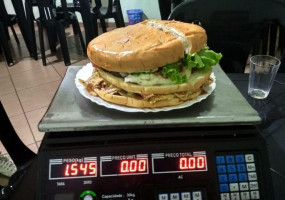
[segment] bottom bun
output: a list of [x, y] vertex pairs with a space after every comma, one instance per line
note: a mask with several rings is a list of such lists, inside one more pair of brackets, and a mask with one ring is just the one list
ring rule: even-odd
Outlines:
[[98, 96], [102, 99], [108, 102], [120, 105], [137, 108], [156, 108], [172, 106], [178, 105], [190, 100], [197, 98], [200, 94], [205, 94], [204, 86], [210, 84], [213, 80], [209, 77], [209, 73], [205, 73], [205, 79], [204, 83], [200, 85], [200, 87], [186, 91], [180, 92], [176, 92], [168, 94], [151, 94], [146, 96], [141, 94], [131, 92], [115, 86], [106, 81], [95, 68], [92, 75], [87, 81], [79, 80], [85, 87], [88, 93], [93, 96]]
[[[182, 100], [174, 95], [167, 95], [167, 97], [163, 100], [161, 100], [153, 102], [150, 101], [137, 99], [132, 97], [109, 94], [107, 91], [96, 89], [95, 90], [99, 97], [111, 103], [117, 104], [130, 107], [141, 108], [157, 108], [162, 107], [173, 106], [181, 104], [187, 100], [183, 100]], [[201, 90], [198, 91], [189, 95], [187, 99], [188, 101], [197, 97], [201, 94]]]

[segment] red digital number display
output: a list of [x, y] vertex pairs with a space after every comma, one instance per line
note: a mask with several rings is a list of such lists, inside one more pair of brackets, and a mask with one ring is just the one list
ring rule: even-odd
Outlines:
[[88, 163], [71, 163], [65, 164], [64, 172], [64, 176], [67, 177], [84, 176], [95, 176], [97, 172], [96, 168], [96, 164], [95, 162], [92, 162]]
[[200, 156], [194, 157], [195, 156], [191, 156], [189, 157], [183, 157], [179, 158], [179, 169], [182, 170], [200, 170], [205, 169], [206, 165], [206, 160], [204, 156]]
[[206, 152], [203, 151], [199, 152], [201, 151], [197, 152], [190, 152], [158, 153], [152, 154], [153, 172], [155, 174], [168, 173], [195, 172], [207, 171], [208, 169]]
[[147, 171], [147, 160], [145, 159], [134, 160], [136, 159], [132, 160], [122, 160], [120, 163], [119, 168], [119, 172], [122, 174], [139, 173], [143, 173]]

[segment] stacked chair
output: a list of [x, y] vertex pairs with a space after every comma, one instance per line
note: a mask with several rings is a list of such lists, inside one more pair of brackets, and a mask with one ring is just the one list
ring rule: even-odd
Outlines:
[[9, 38], [8, 27], [10, 27], [12, 31], [12, 32], [17, 43], [19, 44], [19, 40], [15, 31], [13, 25], [17, 24], [17, 20], [16, 15], [8, 14], [3, 0], [1, 0], [0, 3], [0, 20], [4, 25], [6, 27], [6, 31], [8, 36], [8, 39], [11, 39]]
[[[120, 2], [120, 0], [108, 0], [108, 5], [107, 7], [103, 7], [101, 1], [102, 0], [95, 0], [96, 7], [92, 8], [92, 14], [95, 28], [96, 30], [97, 24], [97, 19], [99, 19], [103, 32], [107, 32], [106, 26], [105, 19], [113, 18], [115, 21], [117, 29], [119, 27], [124, 27], [125, 25], [122, 13]], [[98, 36], [98, 31], [97, 34]]]
[[[281, 64], [279, 72], [285, 72], [285, 55], [284, 46], [276, 46], [277, 32], [278, 29], [284, 33], [285, 27], [285, 1], [253, 0], [249, 1], [245, 0], [234, 1], [214, 0], [189, 0], [180, 4], [173, 10], [168, 19], [172, 20], [173, 19], [186, 22], [199, 24], [206, 30], [208, 38], [208, 46], [212, 49], [223, 54], [223, 58], [220, 62], [222, 69], [227, 73], [244, 73], [247, 62], [249, 56], [257, 54], [270, 54], [275, 57], [277, 48], [281, 48]], [[280, 40], [284, 40], [284, 38], [279, 38]]]
[[12, 3], [17, 17], [17, 23], [21, 32], [21, 36], [22, 35], [28, 51], [29, 51], [31, 57], [32, 57], [36, 60], [38, 59], [36, 42], [35, 35], [34, 27], [34, 23], [30, 16], [32, 12], [32, 10], [28, 5], [29, 0], [22, 2], [24, 1], [15, 0], [11, 0]]
[[170, 11], [185, 0], [158, 0], [160, 13], [161, 15], [161, 19], [163, 20], [167, 20], [169, 16], [169, 14], [172, 12]]
[[[105, 21], [107, 19], [113, 18], [115, 21], [117, 29], [119, 27], [124, 27], [125, 25], [121, 8], [120, 1], [118, 0], [108, 0], [108, 5], [106, 6], [102, 6], [101, 0], [95, 0], [95, 7], [91, 7], [91, 5], [89, 5], [93, 2], [89, 0], [79, 0], [79, 5], [80, 5], [79, 9], [77, 3], [73, 9], [69, 7], [70, 11], [74, 11], [75, 10], [81, 13], [82, 18], [84, 26], [86, 39], [86, 45], [94, 38], [98, 36], [98, 25], [97, 20], [100, 20], [100, 24], [103, 32], [107, 32], [107, 29]], [[62, 8], [58, 9], [62, 11]]]
[[44, 46], [43, 31], [45, 27], [48, 32], [48, 37], [52, 51], [56, 50], [55, 49], [55, 44], [58, 38], [60, 44], [65, 65], [67, 66], [71, 64], [65, 32], [65, 28], [70, 25], [72, 25], [74, 29], [74, 33], [78, 34], [84, 55], [86, 51], [86, 48], [81, 31], [76, 15], [74, 13], [68, 12], [66, 2], [65, 0], [61, 0], [62, 12], [57, 14], [55, 6], [52, 1], [48, 0], [41, 0], [36, 2], [39, 10], [40, 17], [36, 21], [38, 26], [39, 32], [40, 48], [42, 59], [43, 65], [46, 66], [45, 45]]
[[10, 15], [8, 14], [3, 0], [1, 0], [0, 3], [0, 50], [3, 51], [8, 66], [13, 66], [14, 62], [13, 61], [8, 42], [10, 39], [8, 28], [9, 27], [11, 28], [12, 32], [17, 43], [19, 44], [19, 40], [15, 31], [13, 25], [17, 24], [17, 20], [16, 15]]
[[0, 52], [3, 51], [8, 66], [13, 66], [14, 63], [13, 60], [10, 50], [8, 42], [7, 30], [5, 25], [1, 20], [0, 22], [0, 50], [1, 50]]

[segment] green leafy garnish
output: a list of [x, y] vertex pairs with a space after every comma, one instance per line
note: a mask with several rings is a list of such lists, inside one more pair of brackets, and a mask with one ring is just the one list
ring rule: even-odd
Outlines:
[[169, 79], [175, 83], [180, 84], [181, 84], [186, 82], [186, 75], [181, 74], [180, 72], [179, 65], [176, 63], [171, 63], [173, 64], [169, 64], [163, 67], [162, 72], [163, 76], [165, 76], [169, 78]]
[[133, 74], [131, 75], [140, 76], [142, 74], [146, 74], [143, 72], [134, 72], [130, 74]]
[[[205, 48], [196, 53], [185, 55], [185, 57], [181, 59], [181, 63], [184, 68], [184, 70], [199, 69], [207, 70], [211, 69], [211, 67], [215, 65], [219, 62], [222, 57], [222, 53], [217, 53], [211, 50], [210, 51], [208, 47], [205, 47]], [[184, 83], [188, 80], [186, 80], [186, 75], [181, 74], [179, 68], [179, 63], [172, 63], [174, 64], [169, 64], [163, 67], [162, 73], [163, 75], [168, 77], [172, 81], [175, 83], [179, 84]]]
[[[168, 64], [162, 67], [162, 72], [161, 72], [163, 76], [169, 78], [173, 83], [180, 84], [187, 82], [187, 76], [192, 73], [191, 72], [192, 69], [199, 70], [206, 70], [206, 71], [210, 70], [212, 66], [216, 65], [220, 60], [222, 58], [222, 54], [221, 53], [217, 53], [211, 50], [210, 51], [208, 47], [205, 47], [205, 48], [196, 53], [184, 55], [186, 56], [179, 61], [180, 62]], [[131, 75], [138, 76], [140, 76], [146, 74], [152, 74], [159, 70], [157, 69], [153, 69], [155, 70], [150, 70], [132, 73]]]
[[217, 53], [213, 51], [208, 49], [208, 47], [205, 48], [196, 53], [186, 55], [185, 58], [181, 59], [184, 61], [181, 63], [186, 63], [186, 66], [189, 67], [200, 69], [202, 68], [209, 69], [213, 66], [217, 64], [220, 60], [222, 58], [222, 54], [221, 53]]

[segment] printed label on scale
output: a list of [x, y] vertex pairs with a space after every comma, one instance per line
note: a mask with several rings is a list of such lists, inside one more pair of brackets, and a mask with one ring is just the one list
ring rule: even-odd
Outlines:
[[127, 192], [126, 194], [117, 193], [113, 194], [103, 194], [101, 195], [101, 199], [119, 199], [124, 198], [122, 199], [132, 200], [136, 199], [136, 194], [131, 192]]

